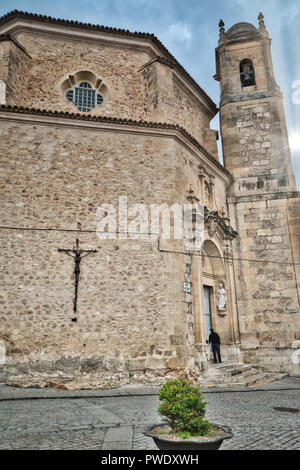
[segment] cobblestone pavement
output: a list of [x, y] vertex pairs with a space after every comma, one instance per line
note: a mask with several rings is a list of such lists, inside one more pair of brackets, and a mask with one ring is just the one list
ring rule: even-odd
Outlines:
[[[0, 449], [88, 449], [109, 449], [143, 449], [150, 450], [156, 448], [151, 439], [144, 436], [142, 432], [146, 425], [160, 422], [160, 418], [156, 412], [158, 401], [157, 395], [143, 395], [141, 390], [140, 395], [118, 396], [99, 396], [91, 397], [92, 393], [76, 398], [63, 397], [57, 394], [57, 398], [15, 399], [0, 398]], [[300, 385], [298, 389], [237, 392], [204, 392], [209, 403], [207, 407], [207, 417], [216, 423], [227, 425], [233, 428], [235, 437], [225, 442], [220, 449], [296, 449], [300, 450], [300, 413], [281, 411], [275, 411], [273, 407], [300, 408]], [[24, 391], [24, 398], [30, 392]], [[18, 390], [21, 398], [22, 391]]]

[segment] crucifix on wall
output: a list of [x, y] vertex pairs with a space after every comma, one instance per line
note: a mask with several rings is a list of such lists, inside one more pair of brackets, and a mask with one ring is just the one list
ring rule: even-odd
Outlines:
[[[70, 256], [74, 259], [75, 263], [74, 271], [75, 279], [75, 293], [73, 301], [73, 310], [76, 315], [77, 309], [78, 287], [79, 281], [80, 269], [80, 265], [81, 259], [87, 256], [92, 253], [96, 253], [98, 251], [96, 250], [85, 250], [79, 249], [79, 239], [76, 239], [76, 247], [73, 247], [73, 249], [58, 249], [58, 252], [63, 252]], [[73, 321], [77, 321], [76, 317], [71, 320]]]

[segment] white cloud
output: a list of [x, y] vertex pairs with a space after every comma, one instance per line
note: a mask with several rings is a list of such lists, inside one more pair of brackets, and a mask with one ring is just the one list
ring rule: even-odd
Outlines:
[[180, 22], [176, 22], [176, 23], [171, 24], [164, 35], [167, 40], [174, 43], [183, 43], [189, 46], [192, 38], [192, 33], [188, 25]]
[[291, 131], [289, 137], [290, 148], [292, 152], [300, 152], [300, 133], [297, 131]]

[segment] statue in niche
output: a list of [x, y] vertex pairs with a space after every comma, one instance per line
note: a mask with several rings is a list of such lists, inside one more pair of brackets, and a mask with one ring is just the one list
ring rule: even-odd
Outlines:
[[204, 205], [207, 207], [209, 207], [210, 191], [210, 189], [208, 184], [205, 180], [204, 189]]
[[224, 285], [224, 283], [220, 283], [216, 294], [217, 300], [217, 307], [218, 311], [223, 312], [226, 310], [227, 304], [227, 294]]

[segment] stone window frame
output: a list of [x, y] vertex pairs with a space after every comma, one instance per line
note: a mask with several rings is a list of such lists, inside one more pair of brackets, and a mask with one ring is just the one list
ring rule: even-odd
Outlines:
[[102, 103], [98, 104], [94, 107], [90, 109], [89, 114], [100, 107], [102, 108], [109, 99], [110, 95], [108, 88], [101, 78], [91, 71], [84, 70], [80, 70], [70, 74], [68, 76], [64, 77], [59, 86], [59, 89], [61, 94], [67, 102], [72, 104], [77, 111], [83, 113], [87, 113], [87, 111], [80, 111], [77, 106], [70, 101], [66, 96], [66, 92], [73, 90], [78, 87], [80, 83], [85, 82], [89, 83], [96, 94], [100, 94], [103, 98]]

